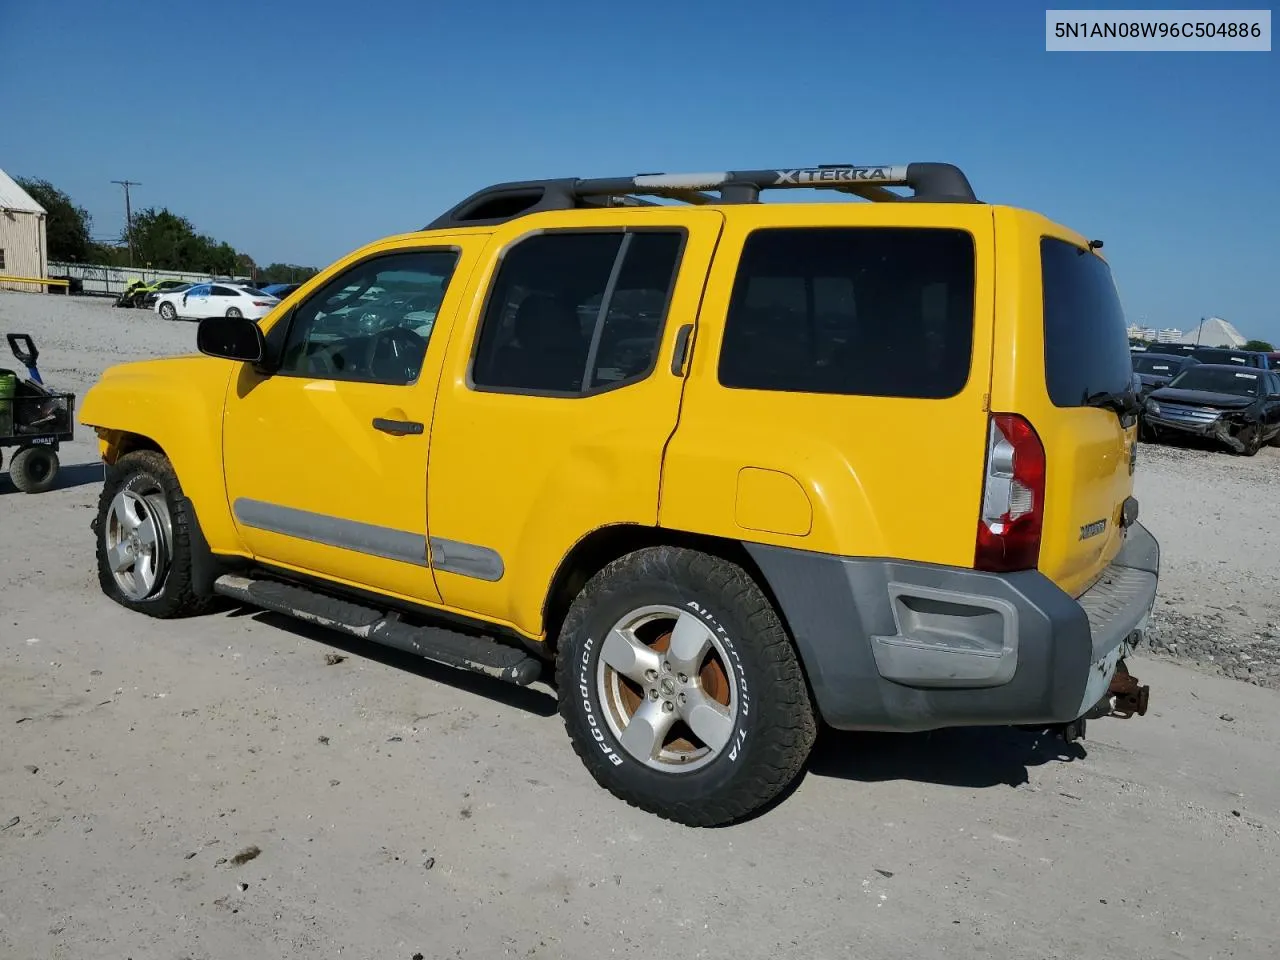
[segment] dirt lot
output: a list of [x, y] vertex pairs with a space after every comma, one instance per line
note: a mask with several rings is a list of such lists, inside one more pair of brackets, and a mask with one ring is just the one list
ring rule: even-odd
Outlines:
[[[102, 472], [85, 438], [65, 448], [62, 488], [25, 497], [0, 475], [0, 959], [42, 958], [595, 957], [655, 953], [681, 957], [1272, 958], [1280, 954], [1274, 895], [1280, 884], [1279, 692], [1280, 450], [1249, 460], [1207, 451], [1142, 447], [1138, 488], [1143, 518], [1164, 547], [1158, 660], [1146, 654], [1132, 668], [1152, 688], [1153, 708], [1145, 719], [1095, 721], [1079, 747], [1016, 731], [978, 730], [898, 737], [824, 734], [810, 772], [787, 801], [749, 824], [694, 832], [631, 810], [596, 788], [571, 751], [547, 691], [512, 689], [262, 615], [226, 613], [174, 624], [133, 616], [100, 596], [92, 568], [91, 519]], [[83, 392], [109, 363], [192, 349], [195, 326], [64, 298], [0, 293], [0, 333], [26, 331], [38, 338], [46, 381]]]

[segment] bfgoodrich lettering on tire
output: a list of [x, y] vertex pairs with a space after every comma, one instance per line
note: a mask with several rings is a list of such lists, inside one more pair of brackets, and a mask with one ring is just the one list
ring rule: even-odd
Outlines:
[[561, 633], [557, 657], [560, 711], [576, 751], [599, 784], [636, 807], [691, 826], [713, 826], [742, 819], [774, 799], [800, 773], [817, 735], [813, 710], [795, 651], [778, 617], [759, 587], [743, 569], [725, 560], [682, 548], [656, 546], [624, 556], [593, 577], [572, 604]]
[[96, 537], [99, 580], [103, 592], [122, 606], [160, 619], [199, 613], [207, 604], [192, 591], [192, 577], [190, 533], [194, 518], [189, 514], [176, 473], [162, 453], [143, 449], [126, 455], [108, 468], [93, 527]]

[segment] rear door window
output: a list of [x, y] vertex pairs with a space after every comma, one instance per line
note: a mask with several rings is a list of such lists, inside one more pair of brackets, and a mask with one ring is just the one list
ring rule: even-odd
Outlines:
[[1056, 407], [1088, 406], [1102, 395], [1120, 395], [1131, 388], [1133, 374], [1123, 309], [1107, 263], [1088, 250], [1059, 239], [1046, 237], [1041, 240], [1046, 384], [1050, 398]]
[[768, 228], [754, 231], [745, 242], [729, 307], [719, 365], [719, 382], [729, 388], [852, 395], [940, 399], [958, 395], [967, 381], [971, 363], [974, 321], [975, 248], [971, 235], [961, 230], [904, 228], [839, 228]]
[[506, 252], [491, 291], [478, 338], [471, 378], [476, 390], [580, 397], [644, 380], [654, 368], [684, 242], [684, 232], [647, 230], [593, 232], [551, 231], [526, 237]]

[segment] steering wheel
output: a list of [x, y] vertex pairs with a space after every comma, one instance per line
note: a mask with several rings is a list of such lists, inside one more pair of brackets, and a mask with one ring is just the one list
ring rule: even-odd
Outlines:
[[379, 331], [372, 337], [369, 358], [369, 370], [381, 379], [397, 379], [409, 383], [417, 379], [425, 354], [428, 341], [416, 333], [404, 327], [392, 326]]

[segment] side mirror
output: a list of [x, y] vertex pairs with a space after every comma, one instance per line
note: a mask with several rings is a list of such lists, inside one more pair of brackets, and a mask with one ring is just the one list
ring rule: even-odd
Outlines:
[[262, 333], [256, 322], [247, 318], [222, 316], [206, 318], [200, 322], [197, 331], [197, 347], [200, 352], [209, 356], [256, 364], [261, 363], [265, 354], [265, 341]]

